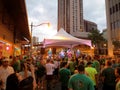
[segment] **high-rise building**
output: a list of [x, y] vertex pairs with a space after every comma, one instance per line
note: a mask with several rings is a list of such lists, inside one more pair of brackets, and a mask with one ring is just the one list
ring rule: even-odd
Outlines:
[[68, 33], [73, 34], [71, 33], [83, 32], [84, 30], [84, 26], [83, 11], [83, 0], [58, 0], [58, 31], [60, 28], [64, 28]]
[[113, 46], [112, 42], [115, 41], [120, 41], [120, 0], [105, 0], [106, 2], [106, 12], [107, 22], [107, 26], [108, 40], [108, 54], [109, 56], [113, 56], [113, 51], [114, 53], [115, 48], [113, 48]]
[[34, 36], [33, 37], [33, 45], [39, 44], [39, 38]]
[[90, 32], [92, 30], [97, 30], [97, 24], [93, 22], [86, 20], [84, 20], [84, 27], [85, 31], [84, 29], [85, 32]]
[[120, 40], [120, 0], [106, 0], [106, 10], [107, 24], [107, 28], [109, 29], [107, 29], [110, 34], [110, 38], [113, 40]]

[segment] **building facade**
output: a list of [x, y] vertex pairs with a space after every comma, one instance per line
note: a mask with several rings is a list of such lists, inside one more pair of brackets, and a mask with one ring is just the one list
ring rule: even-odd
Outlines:
[[89, 37], [87, 36], [89, 31], [93, 29], [97, 29], [97, 24], [93, 22], [86, 20], [84, 20], [83, 15], [83, 0], [58, 0], [58, 29], [59, 31], [61, 27], [62, 28], [67, 32], [72, 35], [79, 38], [85, 38]]
[[108, 54], [109, 56], [113, 56], [114, 51], [114, 47], [112, 43], [114, 41], [120, 41], [120, 0], [105, 0], [106, 4], [106, 12], [107, 22], [107, 26], [108, 40]]
[[33, 39], [33, 45], [35, 45], [39, 44], [39, 38], [34, 36], [33, 36], [32, 41]]
[[93, 22], [86, 20], [84, 20], [84, 27], [85, 31], [84, 29], [85, 32], [90, 32], [92, 30], [97, 30], [97, 24]]
[[12, 55], [13, 55], [13, 53], [17, 55], [22, 54], [20, 53], [21, 47], [21, 42], [25, 40], [25, 38], [29, 40], [29, 42], [31, 38], [30, 37], [29, 29], [28, 25], [27, 14], [26, 10], [25, 1], [23, 0], [0, 0], [0, 59], [3, 55], [4, 57], [8, 57]]
[[114, 40], [120, 40], [120, 0], [106, 0], [106, 12], [107, 22], [107, 26], [109, 29], [107, 30], [110, 30], [111, 39]]
[[73, 32], [77, 32], [75, 33], [79, 32], [83, 32], [84, 30], [84, 26], [83, 11], [83, 0], [58, 0], [58, 30], [60, 30], [60, 28], [64, 28], [64, 31], [65, 29], [68, 33], [72, 34]]

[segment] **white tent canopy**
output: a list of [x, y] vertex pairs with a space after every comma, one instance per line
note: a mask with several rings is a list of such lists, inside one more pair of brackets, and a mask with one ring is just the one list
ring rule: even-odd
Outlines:
[[64, 29], [60, 29], [55, 36], [54, 36], [50, 38], [45, 38], [44, 41], [44, 45], [45, 47], [52, 46], [60, 46], [69, 47], [69, 48], [73, 47], [77, 45], [83, 44], [91, 47], [92, 45], [91, 44], [91, 40], [81, 39], [75, 37], [67, 33]]

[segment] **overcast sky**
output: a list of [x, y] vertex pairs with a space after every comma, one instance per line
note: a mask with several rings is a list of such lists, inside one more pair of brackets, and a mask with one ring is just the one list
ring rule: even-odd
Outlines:
[[[30, 25], [32, 21], [34, 25], [36, 25], [47, 22], [50, 22], [51, 26], [50, 31], [49, 31], [47, 29], [47, 27], [46, 30], [44, 30], [42, 29], [46, 27], [47, 26], [43, 25], [42, 25], [38, 27], [34, 27], [33, 30], [34, 28], [33, 32], [33, 36], [38, 36], [40, 37], [40, 41], [45, 37], [49, 35], [49, 34], [53, 34], [56, 33], [57, 31], [57, 1], [59, 0], [26, 0], [26, 4], [28, 16], [29, 23]], [[83, 0], [83, 7], [84, 15], [84, 19], [97, 23], [98, 27], [99, 30], [101, 31], [106, 28], [106, 21], [105, 4], [105, 0], [99, 0], [101, 1], [95, 0]], [[53, 31], [51, 32], [55, 32], [53, 33], [47, 33]]]

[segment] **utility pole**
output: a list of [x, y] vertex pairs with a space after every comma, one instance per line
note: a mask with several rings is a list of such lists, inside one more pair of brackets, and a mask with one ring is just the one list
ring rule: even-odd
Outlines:
[[37, 25], [33, 25], [33, 21], [30, 26], [31, 26], [31, 37], [30, 50], [30, 58], [32, 56], [32, 52], [33, 44], [33, 36], [32, 38], [33, 31], [33, 27], [37, 27], [45, 24], [47, 24], [49, 28], [50, 24], [51, 23], [42, 23]]

